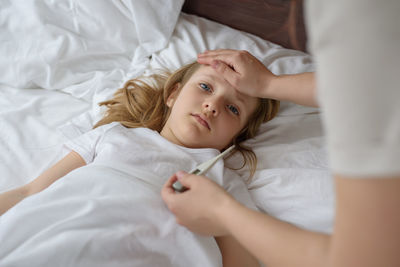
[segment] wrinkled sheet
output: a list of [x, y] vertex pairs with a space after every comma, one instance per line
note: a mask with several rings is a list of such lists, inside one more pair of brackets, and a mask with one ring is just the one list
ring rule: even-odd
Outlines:
[[22, 0], [0, 0], [0, 42], [1, 68], [0, 79], [1, 84], [18, 88], [39, 88], [64, 91], [78, 98], [93, 102], [96, 94], [108, 88], [116, 86], [123, 79], [125, 74], [135, 75], [145, 68], [152, 53], [163, 49], [167, 44], [174, 29], [183, 0], [94, 0], [76, 1], [72, 0], [50, 1]]

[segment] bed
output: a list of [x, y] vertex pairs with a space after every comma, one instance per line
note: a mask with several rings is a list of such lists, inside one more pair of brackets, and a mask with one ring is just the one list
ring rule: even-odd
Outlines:
[[[99, 1], [95, 0], [77, 1], [70, 0], [52, 1], [18, 0], [14, 1], [0, 0], [0, 70], [0, 192], [22, 185], [30, 181], [66, 154], [63, 143], [90, 130], [93, 125], [102, 115], [97, 103], [110, 97], [127, 79], [151, 73], [160, 69], [175, 69], [195, 59], [198, 53], [208, 49], [228, 48], [248, 50], [260, 60], [275, 74], [287, 74], [313, 71], [315, 67], [312, 58], [307, 52], [307, 39], [304, 27], [301, 1], [265, 0], [224, 1], [196, 0]], [[277, 117], [262, 126], [256, 138], [247, 141], [258, 157], [257, 172], [247, 186], [259, 210], [303, 228], [328, 233], [332, 231], [334, 198], [332, 178], [329, 172], [319, 109], [282, 102]], [[0, 245], [0, 267], [6, 261], [28, 265], [23, 248], [5, 248]], [[85, 266], [96, 265], [86, 259], [84, 253], [72, 258], [59, 258], [57, 264], [77, 266], [85, 261]], [[141, 254], [144, 258], [159, 258], [159, 266], [168, 266], [168, 255], [160, 255], [144, 249]], [[23, 223], [1, 230], [0, 239], [5, 238], [4, 231], [14, 231], [12, 237], [23, 238]], [[101, 258], [101, 264], [116, 266], [125, 266], [121, 258]], [[201, 255], [193, 251], [189, 253], [194, 267], [199, 257], [219, 257], [213, 254]], [[51, 241], [39, 240], [37, 246], [55, 246]], [[42, 260], [38, 264], [49, 265], [53, 263]], [[143, 262], [137, 261], [134, 266], [145, 266]], [[238, 173], [245, 178], [246, 173], [242, 170]], [[80, 231], [71, 234], [79, 238]], [[77, 225], [78, 231], [87, 228]], [[120, 242], [121, 250], [125, 243]]]

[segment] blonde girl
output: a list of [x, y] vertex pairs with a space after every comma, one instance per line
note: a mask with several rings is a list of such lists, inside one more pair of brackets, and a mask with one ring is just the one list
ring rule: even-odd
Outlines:
[[[123, 194], [129, 200], [129, 212], [119, 215], [119, 219], [139, 223], [151, 228], [175, 219], [162, 202], [160, 194], [161, 189], [166, 180], [179, 170], [187, 170], [212, 157], [233, 144], [250, 166], [252, 176], [256, 166], [256, 158], [253, 152], [242, 145], [243, 141], [254, 136], [262, 123], [273, 118], [278, 111], [279, 101], [256, 98], [240, 93], [233, 88], [209, 66], [193, 63], [185, 66], [171, 74], [158, 74], [144, 78], [129, 80], [124, 87], [116, 92], [113, 99], [100, 103], [107, 108], [105, 115], [95, 126], [93, 130], [64, 144], [71, 152], [45, 172], [28, 184], [0, 195], [0, 214], [4, 214], [0, 223], [0, 236], [14, 247], [18, 247], [20, 243], [25, 243], [36, 235], [58, 227], [67, 219], [80, 222], [73, 210], [57, 213], [63, 198], [71, 199], [71, 195], [75, 195], [76, 207], [85, 206], [88, 200], [79, 192], [74, 191], [74, 183], [90, 188], [96, 183], [108, 183], [111, 188], [119, 188], [113, 194]], [[172, 236], [184, 235], [187, 240], [175, 243], [175, 249], [171, 251], [171, 240], [161, 240], [159, 236], [152, 236], [152, 230], [146, 237], [146, 241], [154, 239], [160, 244], [166, 242], [165, 246], [160, 245], [160, 249], [167, 249], [167, 253], [177, 261], [171, 265], [178, 266], [185, 263], [184, 259], [190, 260], [184, 249], [191, 244], [199, 250], [208, 250], [212, 243], [201, 241], [201, 237], [187, 234], [188, 230], [177, 225], [169, 230]], [[239, 201], [251, 208], [255, 208], [247, 191], [246, 185], [220, 162], [207, 173], [211, 179], [223, 186]], [[257, 266], [258, 262], [229, 235], [215, 238], [222, 256], [223, 266]], [[26, 234], [21, 241], [16, 238], [7, 238], [7, 233], [2, 233], [2, 227], [20, 224], [24, 214], [34, 207], [48, 216], [48, 220], [42, 220], [37, 216], [29, 216], [29, 221], [24, 227]], [[113, 246], [118, 247], [120, 240], [116, 236], [113, 224], [104, 224], [100, 227], [103, 234], [110, 231], [106, 245], [111, 258], [122, 253], [120, 249], [113, 254]], [[66, 248], [63, 253], [79, 253], [79, 244], [85, 243], [83, 234], [80, 240], [71, 239], [62, 243]], [[96, 240], [96, 246], [89, 251], [87, 257], [99, 253], [103, 240], [96, 235], [88, 236], [89, 241]], [[136, 244], [133, 238], [126, 251], [127, 260], [135, 261]], [[108, 196], [108, 192], [98, 192], [94, 190], [87, 193], [91, 202]], [[41, 247], [32, 245], [29, 249], [34, 264]], [[146, 210], [146, 216], [138, 216], [150, 200], [160, 204]], [[48, 251], [48, 255], [58, 256], [56, 251]], [[151, 256], [146, 264], [152, 267]], [[155, 248], [149, 246], [149, 252], [154, 253]], [[117, 207], [102, 203], [111, 209]], [[124, 185], [128, 179], [132, 185]], [[157, 219], [161, 215], [165, 218], [161, 221]], [[5, 212], [12, 207], [13, 213]], [[153, 209], [158, 210], [151, 216]], [[97, 267], [105, 263], [99, 262]], [[4, 255], [0, 254], [0, 261]], [[64, 227], [60, 231], [66, 231]], [[196, 261], [202, 260], [196, 257]]]
[[[155, 74], [148, 78], [148, 82], [142, 78], [134, 79], [128, 81], [123, 88], [116, 92], [114, 99], [103, 102], [99, 104], [109, 107], [106, 116], [95, 125], [94, 128], [112, 122], [117, 121], [126, 127], [130, 128], [145, 127], [161, 133], [170, 115], [171, 109], [167, 100], [177, 94], [190, 78], [202, 65], [196, 62], [188, 64], [171, 74], [166, 73], [162, 74]], [[256, 168], [256, 156], [252, 150], [242, 145], [242, 142], [255, 136], [261, 124], [270, 120], [275, 116], [279, 108], [279, 101], [270, 99], [259, 98], [257, 107], [247, 119], [247, 125], [240, 130], [233, 138], [230, 143], [235, 145], [235, 150], [240, 152], [244, 158], [244, 163], [242, 167], [247, 163], [250, 165], [250, 173], [249, 177], [252, 177]], [[199, 147], [207, 147], [200, 143]], [[222, 150], [228, 147], [224, 146]]]

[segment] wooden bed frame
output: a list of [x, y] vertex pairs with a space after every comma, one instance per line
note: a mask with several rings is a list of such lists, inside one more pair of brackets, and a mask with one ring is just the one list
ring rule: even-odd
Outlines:
[[303, 0], [186, 0], [183, 6], [183, 12], [200, 16], [240, 30], [254, 34], [262, 38], [273, 42], [287, 48], [299, 50], [307, 52], [306, 37], [303, 15]]

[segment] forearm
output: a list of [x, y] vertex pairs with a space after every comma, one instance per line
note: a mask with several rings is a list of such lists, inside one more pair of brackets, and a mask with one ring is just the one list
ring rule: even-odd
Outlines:
[[0, 216], [3, 214], [12, 207], [18, 203], [22, 200], [28, 195], [28, 191], [25, 185], [21, 187], [17, 188], [0, 194]]
[[316, 95], [315, 74], [312, 72], [298, 74], [274, 76], [276, 77], [269, 82], [267, 93], [269, 98], [285, 101], [289, 101], [297, 104], [307, 106], [318, 107]]
[[233, 236], [229, 235], [230, 236], [225, 236], [215, 237], [217, 243], [220, 249], [222, 255], [223, 267], [240, 267], [244, 266], [249, 267], [259, 267], [260, 265], [257, 259], [242, 246]]
[[303, 230], [285, 222], [276, 219], [268, 215], [251, 210], [232, 200], [224, 208], [220, 215], [223, 222], [233, 236], [249, 251], [266, 265], [270, 267], [279, 266], [305, 266], [309, 267], [316, 266], [323, 266], [327, 259], [329, 243], [330, 239], [328, 235]]
[[71, 151], [69, 154], [59, 161], [54, 165], [45, 171], [27, 185], [28, 189], [28, 194], [34, 194], [39, 192], [43, 190], [49, 186], [53, 183], [67, 174], [71, 171], [77, 168], [84, 166], [86, 164], [82, 157], [75, 151]]
[[62, 177], [71, 171], [77, 168], [84, 166], [86, 163], [78, 153], [72, 151], [65, 157], [50, 168], [44, 172], [35, 179], [29, 183], [21, 187], [0, 194], [0, 215], [1, 215], [28, 196], [40, 192], [46, 188], [54, 182]]

